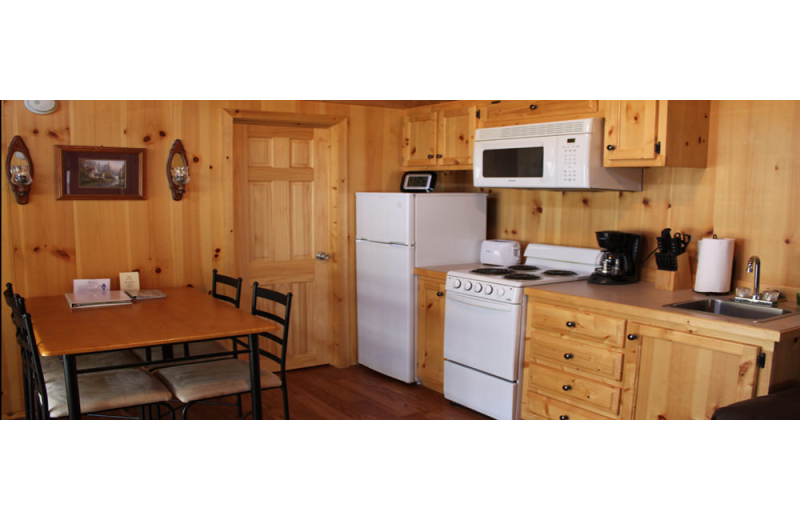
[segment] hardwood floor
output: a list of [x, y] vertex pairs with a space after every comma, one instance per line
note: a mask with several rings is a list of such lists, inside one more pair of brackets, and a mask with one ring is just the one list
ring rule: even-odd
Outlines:
[[[290, 413], [291, 420], [321, 420], [325, 419], [342, 420], [360, 419], [373, 420], [432, 420], [451, 419], [482, 420], [488, 417], [458, 405], [453, 405], [441, 394], [418, 385], [409, 385], [380, 374], [360, 365], [342, 369], [326, 366], [295, 370], [287, 373]], [[236, 407], [201, 404], [192, 405], [188, 415], [189, 419], [219, 420], [236, 419]], [[284, 419], [280, 390], [263, 391], [263, 403], [264, 419]], [[249, 411], [249, 395], [243, 399], [245, 412]]]

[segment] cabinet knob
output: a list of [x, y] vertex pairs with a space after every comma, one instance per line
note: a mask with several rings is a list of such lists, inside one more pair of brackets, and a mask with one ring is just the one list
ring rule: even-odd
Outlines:
[[444, 293], [442, 292], [437, 292], [437, 296], [440, 297], [444, 296]]
[[568, 360], [572, 359], [575, 356], [571, 353], [565, 353], [563, 357]]
[[427, 158], [430, 159], [434, 158], [434, 155], [432, 154], [428, 154]]
[[576, 325], [576, 323], [572, 321], [569, 321], [565, 323], [568, 328], [574, 328]]
[[529, 106], [530, 110], [535, 110], [539, 107], [536, 106], [538, 105], [532, 104]]
[[562, 388], [562, 390], [566, 391], [570, 391], [572, 389], [571, 385], [563, 385]]
[[627, 339], [632, 341], [638, 339], [638, 335], [634, 334], [629, 334], [627, 337]]
[[442, 158], [443, 156], [442, 154], [438, 154], [437, 153], [436, 158]]
[[560, 415], [559, 419], [562, 420], [568, 420], [570, 419], [568, 415]]
[[615, 150], [615, 146], [613, 145], [608, 145], [607, 148], [607, 150], [611, 151]]

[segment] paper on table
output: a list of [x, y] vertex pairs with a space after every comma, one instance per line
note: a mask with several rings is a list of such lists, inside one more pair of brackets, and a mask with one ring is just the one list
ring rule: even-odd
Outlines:
[[110, 289], [110, 279], [73, 279], [73, 291], [75, 294], [88, 292], [107, 293]]
[[139, 272], [125, 272], [119, 273], [120, 287], [120, 291], [137, 291], [140, 289], [139, 276]]

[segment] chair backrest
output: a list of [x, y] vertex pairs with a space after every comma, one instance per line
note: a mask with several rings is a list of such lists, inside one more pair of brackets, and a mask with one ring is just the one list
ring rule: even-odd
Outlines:
[[[260, 288], [258, 282], [254, 282], [253, 287], [253, 294], [251, 310], [251, 314], [271, 320], [283, 326], [283, 332], [281, 337], [267, 332], [259, 334], [267, 338], [281, 346], [281, 353], [279, 358], [268, 352], [262, 351], [262, 354], [280, 364], [282, 373], [285, 369], [286, 355], [290, 325], [292, 293], [283, 294], [279, 292], [265, 288]], [[283, 317], [257, 308], [258, 300], [263, 299], [271, 301], [283, 306], [284, 310]]]
[[35, 419], [44, 419], [49, 418], [49, 406], [46, 385], [44, 379], [40, 356], [34, 333], [31, 315], [27, 312], [24, 298], [15, 293], [13, 296], [12, 319], [18, 327], [18, 342], [21, 347], [22, 360], [30, 376], [31, 393], [34, 398], [33, 409]]
[[[12, 322], [16, 329], [16, 338], [18, 343], [21, 348], [27, 348], [27, 341], [22, 334], [22, 327], [23, 325], [18, 314], [22, 314], [26, 312], [24, 301], [21, 297], [13, 292], [13, 288], [11, 283], [6, 283], [6, 289], [3, 294], [7, 305], [11, 308], [12, 312], [11, 316]], [[21, 313], [15, 313], [14, 310], [22, 304]], [[17, 297], [20, 297], [21, 303], [17, 301]]]
[[[212, 272], [212, 290], [211, 295], [215, 298], [232, 303], [238, 308], [240, 307], [240, 301], [242, 281], [241, 276], [237, 279], [224, 275], [219, 274], [215, 268]], [[236, 294], [235, 298], [217, 292], [217, 285], [218, 283], [232, 287], [236, 290]]]

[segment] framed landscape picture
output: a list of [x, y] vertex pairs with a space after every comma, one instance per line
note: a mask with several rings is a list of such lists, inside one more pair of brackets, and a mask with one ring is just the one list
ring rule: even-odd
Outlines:
[[57, 200], [145, 200], [145, 149], [104, 147], [72, 146], [56, 145], [55, 150], [55, 158], [57, 177]]

